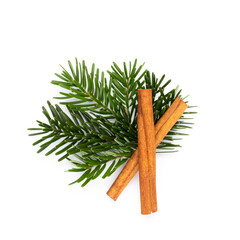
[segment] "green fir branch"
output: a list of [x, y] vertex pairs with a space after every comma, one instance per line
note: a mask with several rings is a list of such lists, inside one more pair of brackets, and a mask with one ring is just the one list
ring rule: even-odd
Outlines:
[[[55, 98], [61, 100], [60, 104], [67, 106], [67, 111], [63, 111], [59, 105], [54, 106], [49, 102], [47, 102], [49, 111], [43, 106], [43, 112], [48, 122], [37, 121], [38, 127], [28, 129], [35, 132], [29, 136], [39, 135], [40, 139], [34, 142], [33, 145], [40, 145], [38, 153], [48, 149], [45, 155], [49, 155], [53, 153], [60, 156], [59, 161], [64, 159], [69, 161], [75, 166], [67, 172], [78, 172], [82, 175], [71, 184], [83, 182], [82, 187], [102, 174], [102, 178], [108, 177], [112, 174], [129, 159], [137, 147], [137, 90], [143, 88], [148, 88], [152, 89], [153, 99], [154, 119], [155, 123], [157, 122], [177, 97], [181, 97], [182, 90], [177, 87], [166, 92], [171, 80], [165, 81], [165, 75], [158, 79], [155, 74], [143, 69], [143, 64], [137, 67], [137, 60], [127, 66], [124, 61], [122, 69], [115, 63], [111, 66], [111, 70], [107, 71], [109, 75], [109, 81], [105, 77], [104, 72], [101, 72], [93, 63], [89, 72], [84, 61], [80, 64], [76, 58], [74, 67], [69, 60], [69, 71], [62, 67], [62, 74], [54, 74], [60, 79], [51, 81], [54, 84], [66, 90], [60, 93], [61, 96]], [[181, 146], [172, 142], [182, 139], [178, 137], [187, 134], [181, 131], [192, 127], [193, 123], [188, 121], [193, 118], [186, 118], [184, 114], [193, 114], [197, 112], [185, 112], [157, 148], [162, 152], [175, 152]]]

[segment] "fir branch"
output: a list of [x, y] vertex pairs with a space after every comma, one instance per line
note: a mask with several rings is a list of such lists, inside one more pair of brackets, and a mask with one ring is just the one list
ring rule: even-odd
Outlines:
[[[143, 65], [137, 66], [137, 59], [133, 64], [129, 62], [129, 69], [124, 62], [122, 70], [115, 62], [111, 67], [111, 71], [107, 71], [109, 75], [109, 81], [106, 80], [104, 73], [100, 73], [99, 69], [92, 64], [91, 71], [89, 72], [83, 60], [81, 65], [76, 58], [75, 69], [70, 61], [68, 63], [70, 71], [68, 72], [64, 67], [61, 74], [54, 74], [60, 79], [52, 81], [52, 83], [67, 90], [67, 92], [59, 92], [62, 96], [56, 98], [64, 100], [61, 104], [67, 106], [67, 112], [65, 112], [57, 105], [53, 106], [49, 101], [48, 106], [50, 112], [43, 106], [43, 113], [47, 119], [47, 123], [37, 121], [39, 128], [28, 128], [32, 131], [37, 131], [31, 134], [31, 136], [40, 135], [40, 139], [33, 143], [33, 145], [41, 144], [38, 153], [48, 148], [46, 155], [52, 154], [61, 155], [59, 161], [66, 159], [75, 165], [69, 172], [81, 172], [82, 174], [78, 179], [70, 184], [77, 183], [84, 181], [81, 186], [84, 186], [92, 180], [103, 174], [103, 178], [110, 176], [117, 169], [129, 159], [137, 147], [137, 90], [140, 88], [152, 88], [153, 97], [154, 119], [156, 123], [176, 98], [181, 96], [181, 89], [175, 88], [165, 93], [168, 85], [172, 80], [165, 81], [165, 74], [159, 80], [154, 74], [146, 70], [142, 71]], [[180, 130], [191, 128], [192, 123], [183, 115], [167, 135], [158, 147], [163, 152], [175, 152], [177, 148], [182, 147], [178, 144], [173, 144], [173, 141], [182, 139], [174, 135], [182, 136], [187, 134]], [[185, 112], [185, 114], [194, 114], [194, 112]]]

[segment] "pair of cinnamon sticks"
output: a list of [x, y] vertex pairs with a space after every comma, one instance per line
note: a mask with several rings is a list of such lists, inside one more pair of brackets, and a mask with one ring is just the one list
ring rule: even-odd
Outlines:
[[175, 124], [187, 108], [188, 107], [186, 103], [178, 97], [176, 99], [156, 124], [154, 128], [153, 121], [152, 98], [152, 94], [151, 89], [141, 90], [138, 91], [139, 96], [138, 97], [138, 139], [139, 145], [137, 150], [133, 154], [115, 181], [110, 188], [107, 193], [115, 202], [121, 193], [137, 172], [139, 169], [141, 205], [141, 214], [149, 214], [157, 211], [156, 182], [156, 169], [155, 150], [167, 134]]

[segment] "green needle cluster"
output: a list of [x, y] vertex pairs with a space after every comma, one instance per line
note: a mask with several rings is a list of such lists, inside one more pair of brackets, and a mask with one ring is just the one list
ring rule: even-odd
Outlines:
[[[108, 77], [92, 64], [90, 72], [84, 62], [80, 63], [76, 60], [74, 66], [68, 60], [69, 71], [62, 67], [62, 74], [56, 74], [59, 80], [53, 80], [52, 84], [56, 85], [64, 89], [56, 99], [60, 99], [60, 104], [67, 106], [65, 111], [58, 105], [53, 106], [48, 100], [48, 111], [44, 106], [42, 109], [47, 121], [45, 122], [37, 121], [39, 128], [28, 128], [34, 131], [30, 136], [41, 135], [40, 139], [33, 143], [33, 145], [40, 144], [39, 153], [47, 149], [46, 155], [53, 153], [59, 156], [59, 161], [66, 159], [74, 165], [68, 172], [81, 172], [80, 177], [71, 184], [82, 182], [82, 187], [102, 174], [102, 178], [108, 177], [130, 158], [137, 147], [137, 89], [148, 88], [152, 89], [153, 98], [154, 119], [156, 123], [172, 103], [177, 97], [181, 97], [181, 89], [175, 88], [169, 91], [165, 91], [171, 80], [165, 81], [165, 75], [158, 79], [155, 74], [143, 69], [143, 64], [137, 67], [137, 59], [133, 64], [129, 62], [128, 67], [124, 61], [122, 69], [115, 63], [112, 64], [111, 70], [107, 71]], [[158, 147], [158, 152], [175, 152], [180, 145], [174, 143], [174, 140], [180, 140], [179, 135], [188, 135], [180, 130], [191, 128], [190, 118], [186, 118], [186, 113], [191, 115], [197, 112], [185, 112], [184, 114], [174, 126]]]

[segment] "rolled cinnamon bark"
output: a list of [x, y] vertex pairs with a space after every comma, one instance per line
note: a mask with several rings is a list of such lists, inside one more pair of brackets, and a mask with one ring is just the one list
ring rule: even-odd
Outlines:
[[[152, 113], [147, 109], [152, 106], [152, 91], [143, 92], [147, 90], [140, 89], [142, 90], [138, 90], [138, 111], [137, 115], [138, 129], [138, 139], [139, 159], [138, 157], [139, 163], [139, 177], [140, 189], [141, 211], [142, 214], [150, 214], [152, 211], [152, 183], [151, 185], [152, 177], [152, 170], [153, 172], [152, 163], [153, 158], [151, 155], [151, 151], [149, 148], [148, 140], [152, 141], [151, 136], [152, 135], [154, 141], [156, 140], [154, 134], [149, 134], [150, 131], [154, 131], [154, 123], [149, 115]], [[148, 125], [150, 125], [150, 129], [147, 129], [146, 122], [148, 119]], [[155, 143], [153, 146], [155, 151]], [[142, 115], [144, 111], [145, 116]]]
[[[170, 107], [167, 110], [156, 124], [155, 127], [155, 147], [157, 147], [181, 116], [186, 109], [188, 107], [186, 103], [178, 97], [177, 97]], [[133, 154], [121, 172], [108, 191], [107, 194], [111, 198], [116, 201], [120, 194], [135, 175], [139, 169], [138, 158], [139, 150], [138, 152], [138, 148]]]
[[156, 156], [154, 124], [153, 112], [152, 97], [152, 89], [139, 89], [138, 92], [138, 138], [139, 160], [139, 175], [140, 185], [141, 207], [141, 214], [149, 214], [157, 211], [157, 206], [156, 183]]

